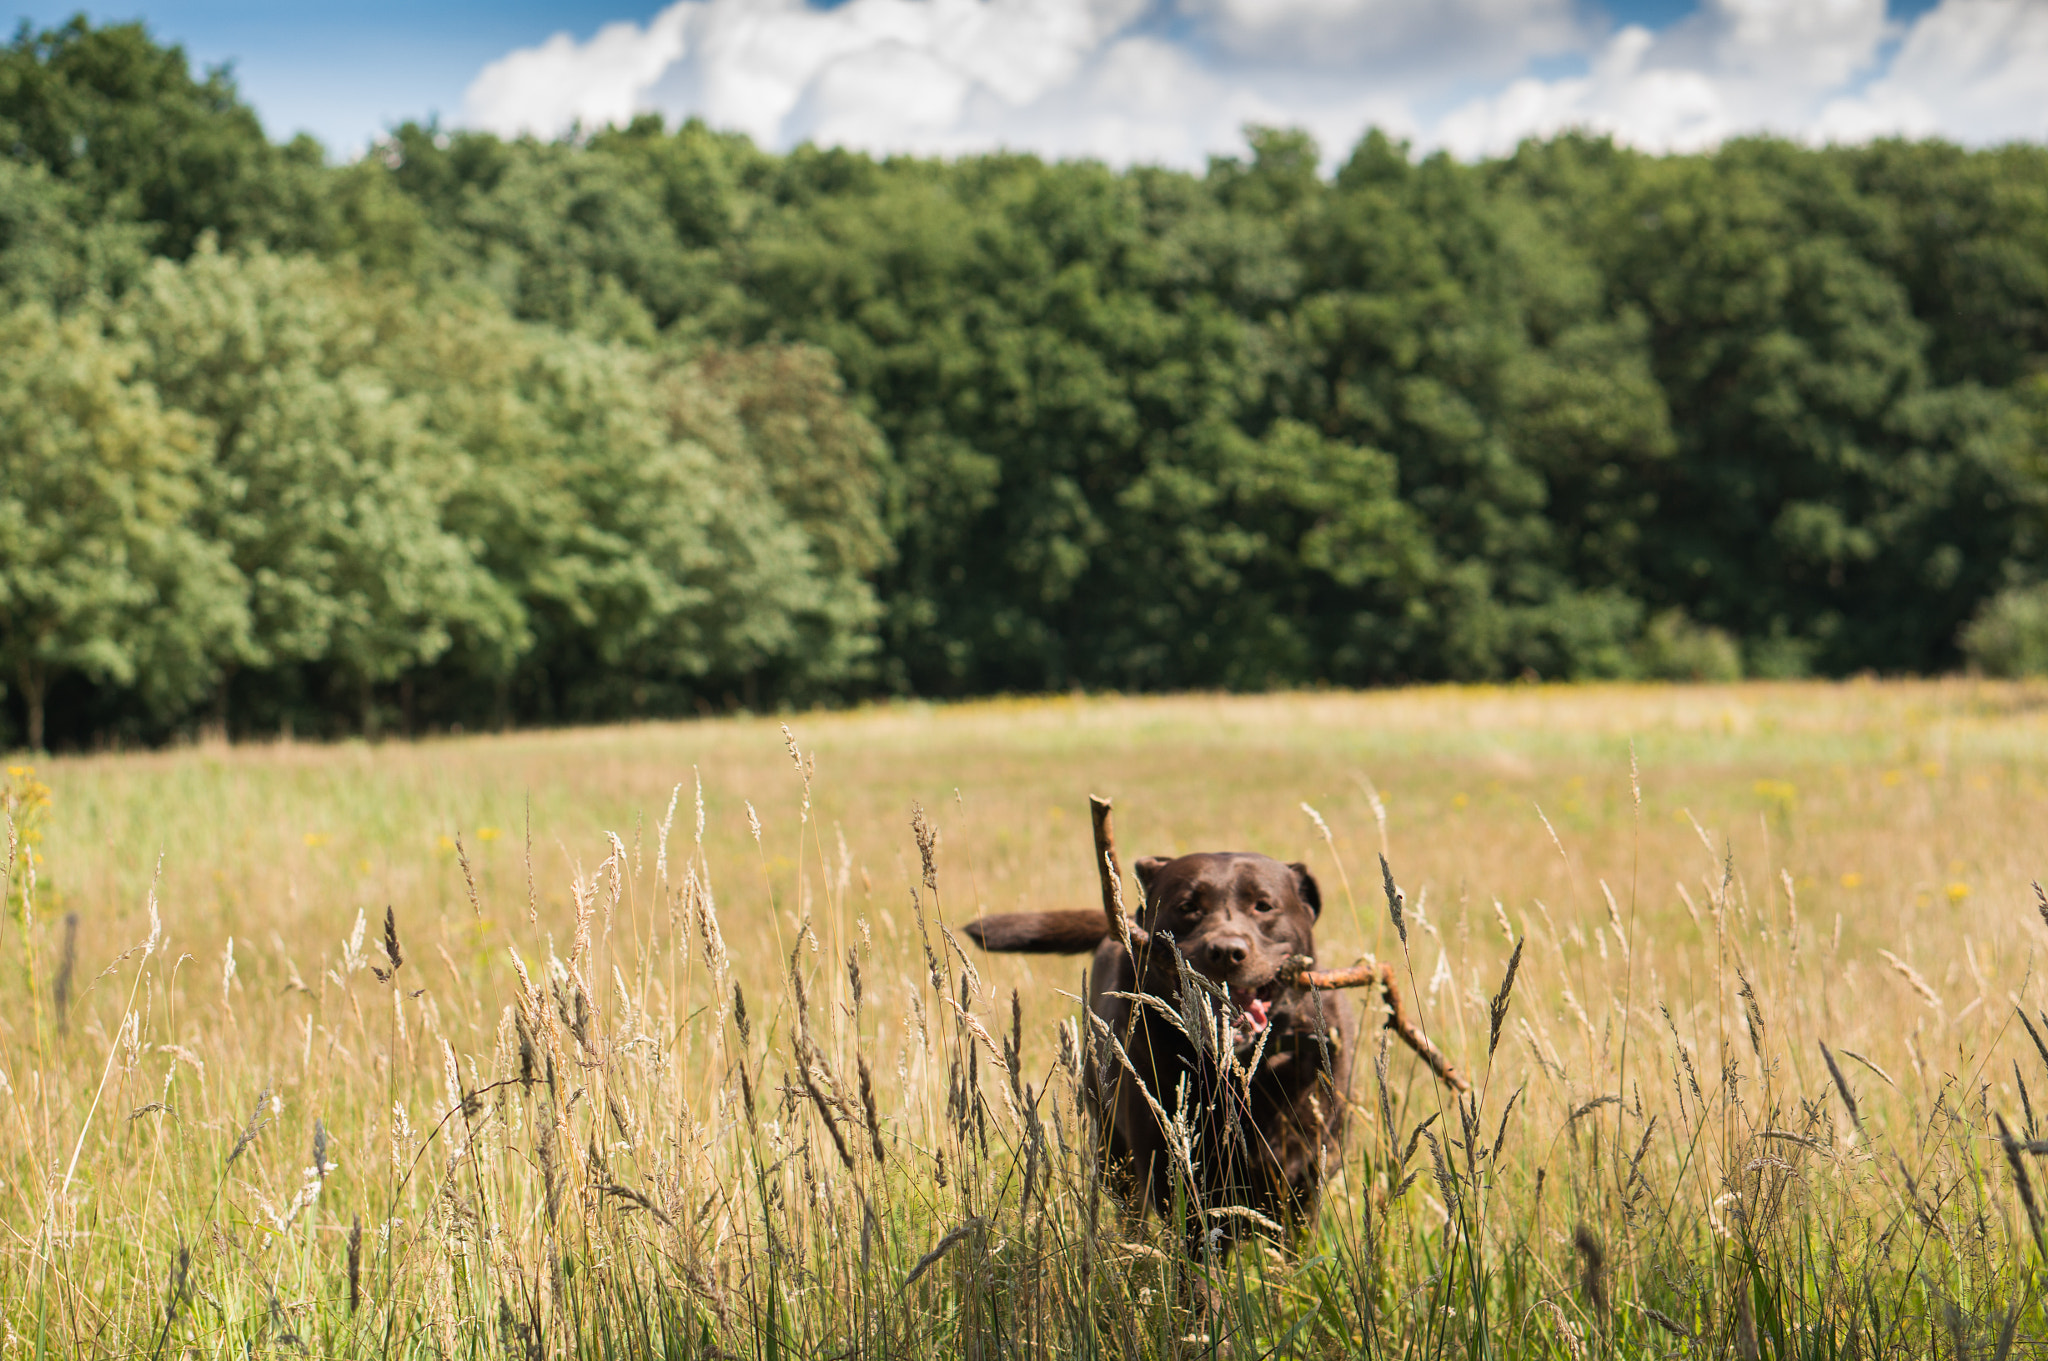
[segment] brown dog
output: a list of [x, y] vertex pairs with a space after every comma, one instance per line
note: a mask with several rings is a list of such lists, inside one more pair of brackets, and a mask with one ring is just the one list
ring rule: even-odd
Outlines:
[[[1340, 1156], [1348, 1062], [1348, 1022], [1336, 997], [1288, 983], [1299, 958], [1314, 959], [1313, 929], [1321, 908], [1321, 892], [1306, 867], [1247, 853], [1207, 853], [1136, 861], [1146, 903], [1130, 931], [1131, 950], [1103, 912], [1014, 913], [983, 918], [965, 928], [976, 942], [990, 951], [1094, 954], [1088, 1005], [1095, 1022], [1086, 1090], [1098, 1123], [1105, 1172], [1143, 1191], [1143, 1202], [1169, 1220], [1179, 1206], [1192, 1248], [1240, 1237], [1247, 1217], [1213, 1212], [1241, 1206], [1270, 1221], [1300, 1223], [1312, 1212], [1325, 1165]], [[1191, 1136], [1182, 1153], [1160, 1111], [1183, 1120]]]

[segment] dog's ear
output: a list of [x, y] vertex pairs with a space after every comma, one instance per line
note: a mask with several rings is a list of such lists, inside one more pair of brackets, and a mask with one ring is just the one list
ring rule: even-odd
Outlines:
[[1147, 904], [1151, 901], [1153, 894], [1153, 886], [1160, 871], [1171, 862], [1169, 857], [1155, 856], [1144, 856], [1135, 861], [1132, 867], [1144, 891]]
[[1319, 919], [1322, 908], [1322, 897], [1318, 883], [1304, 863], [1294, 862], [1287, 866], [1294, 873], [1297, 883], [1297, 890], [1301, 899], [1310, 909], [1313, 917]]

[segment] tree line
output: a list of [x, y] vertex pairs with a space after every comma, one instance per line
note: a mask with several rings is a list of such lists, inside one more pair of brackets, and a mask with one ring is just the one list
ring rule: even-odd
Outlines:
[[771, 154], [738, 135], [651, 118], [550, 144], [406, 123], [355, 164], [334, 164], [310, 138], [273, 144], [223, 72], [199, 73], [139, 27], [75, 21], [0, 51], [0, 742], [146, 741], [189, 729], [326, 732], [577, 720], [900, 694], [1388, 683], [1422, 680], [2048, 669], [2048, 149], [1897, 141], [1817, 149], [1764, 138], [1663, 158], [1570, 134], [1470, 165], [1368, 133], [1335, 168], [1304, 133], [1264, 128], [1201, 174], [992, 154], [944, 161], [809, 147]]

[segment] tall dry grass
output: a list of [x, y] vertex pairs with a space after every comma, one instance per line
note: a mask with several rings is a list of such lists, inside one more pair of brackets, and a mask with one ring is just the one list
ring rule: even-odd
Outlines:
[[[2040, 1287], [2048, 1023], [2034, 966], [2045, 928], [2031, 891], [2048, 735], [2029, 690], [1951, 685], [1527, 691], [1049, 703], [806, 716], [787, 741], [772, 722], [739, 722], [384, 747], [218, 749], [60, 761], [9, 774], [8, 906], [0, 952], [18, 981], [0, 1027], [0, 1165], [6, 1179], [0, 1305], [7, 1354], [1021, 1355], [2010, 1355], [2048, 1340]], [[1082, 961], [993, 959], [961, 949], [957, 926], [982, 910], [1091, 901], [1085, 793], [1113, 792], [1129, 853], [1244, 845], [1311, 862], [1328, 889], [1324, 962], [1390, 957], [1430, 1032], [1476, 1080], [1462, 1103], [1371, 1030], [1354, 1069], [1352, 1139], [1311, 1234], [1192, 1260], [1100, 1185], [1077, 1079], [1090, 1057], [1076, 1002]], [[1383, 850], [1405, 890], [1405, 946], [1375, 882]]]

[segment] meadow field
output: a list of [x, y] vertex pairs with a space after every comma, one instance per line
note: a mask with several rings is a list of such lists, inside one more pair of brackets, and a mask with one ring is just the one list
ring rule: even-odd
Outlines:
[[[2007, 1357], [2048, 1347], [2043, 1285], [2048, 913], [2032, 881], [2048, 872], [2048, 687], [1956, 681], [1454, 688], [1240, 697], [1051, 698], [341, 745], [273, 743], [11, 761], [0, 1026], [0, 1356], [1458, 1356]], [[1191, 1259], [1159, 1224], [1121, 1213], [1098, 1180], [1079, 1086], [1081, 959], [982, 956], [957, 935], [980, 912], [1095, 904], [1087, 795], [1114, 797], [1123, 856], [1244, 848], [1308, 862], [1325, 889], [1320, 962], [1391, 959], [1423, 1025], [1475, 1084], [1455, 1102], [1405, 1050], [1363, 1025], [1347, 1146], [1316, 1221], [1284, 1240]], [[1406, 943], [1389, 920], [1380, 855], [1406, 895]]]

